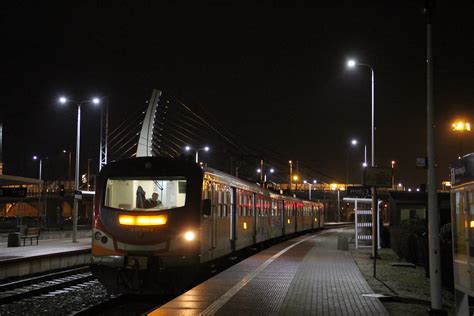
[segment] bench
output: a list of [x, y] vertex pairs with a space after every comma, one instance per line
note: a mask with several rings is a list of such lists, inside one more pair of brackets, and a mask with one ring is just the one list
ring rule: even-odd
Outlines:
[[30, 245], [32, 245], [32, 242], [33, 238], [36, 238], [36, 243], [38, 246], [38, 241], [40, 233], [40, 228], [27, 228], [24, 234], [25, 235], [23, 235], [19, 237], [23, 239], [23, 246], [25, 246], [25, 241], [28, 237], [30, 240]]

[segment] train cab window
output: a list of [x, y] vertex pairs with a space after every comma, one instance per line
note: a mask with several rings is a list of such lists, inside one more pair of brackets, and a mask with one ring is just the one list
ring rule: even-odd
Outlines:
[[183, 177], [165, 177], [167, 178], [144, 179], [122, 178], [107, 178], [106, 193], [103, 206], [120, 209], [128, 209], [148, 211], [170, 209], [181, 207], [185, 205], [186, 197], [186, 179]]

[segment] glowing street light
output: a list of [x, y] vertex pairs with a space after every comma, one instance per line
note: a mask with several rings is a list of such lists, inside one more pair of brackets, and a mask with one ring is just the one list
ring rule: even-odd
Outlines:
[[[347, 63], [348, 68], [354, 68], [357, 66], [363, 66], [369, 68], [371, 72], [371, 166], [375, 168], [375, 122], [374, 99], [374, 91], [375, 79], [374, 70], [372, 66], [368, 64], [359, 63], [352, 59], [349, 59]], [[376, 190], [373, 186], [371, 191], [372, 201], [372, 208], [373, 212], [372, 221], [372, 240], [373, 244], [372, 251], [372, 255], [375, 261], [378, 256], [378, 249], [376, 245], [378, 244], [378, 231], [377, 233], [378, 213], [374, 210], [377, 210], [377, 201]], [[374, 264], [374, 278], [375, 276], [375, 262]]]
[[[196, 150], [195, 153], [195, 162], [198, 163], [199, 163], [199, 152], [202, 151], [208, 152], [210, 149], [210, 147], [208, 146], [206, 146]], [[191, 151], [192, 149], [193, 148], [189, 146], [185, 146], [185, 150], [187, 151]]]
[[317, 182], [317, 180], [313, 180], [311, 184], [311, 182], [309, 182], [306, 180], [303, 181], [304, 184], [308, 184], [309, 188], [308, 192], [309, 200], [311, 200], [311, 193], [312, 183], [314, 184], [318, 183]]
[[36, 161], [37, 160], [39, 160], [39, 180], [42, 180], [42, 159], [35, 155], [31, 158]]
[[451, 128], [453, 132], [457, 133], [459, 137], [459, 160], [463, 153], [463, 134], [471, 131], [471, 126], [469, 122], [459, 119], [461, 120], [457, 120], [451, 124]]
[[[80, 183], [79, 179], [80, 153], [80, 141], [81, 119], [81, 105], [89, 103], [98, 104], [100, 103], [100, 99], [95, 97], [91, 99], [79, 102], [72, 100], [67, 99], [67, 98], [63, 96], [58, 99], [61, 104], [72, 103], [77, 106], [77, 127], [76, 150], [76, 156], [75, 179], [75, 190], [79, 190]], [[78, 206], [78, 200], [74, 197], [73, 222], [72, 242], [77, 242], [77, 228]]]
[[462, 120], [456, 120], [456, 121], [452, 123], [451, 127], [453, 131], [460, 132], [471, 131], [471, 126], [469, 122]]
[[354, 147], [357, 146], [358, 142], [357, 139], [352, 139], [350, 142], [351, 146], [348, 148], [346, 158], [346, 190], [349, 182], [349, 161], [350, 151], [350, 147]]
[[357, 65], [356, 64], [355, 60], [351, 59], [349, 60], [348, 60], [347, 65], [349, 68], [353, 68]]

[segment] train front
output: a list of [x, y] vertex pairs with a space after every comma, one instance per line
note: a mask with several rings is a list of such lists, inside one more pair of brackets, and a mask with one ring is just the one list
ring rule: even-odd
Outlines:
[[92, 241], [92, 260], [94, 273], [109, 292], [134, 293], [149, 293], [166, 292], [170, 286], [176, 286], [175, 282], [179, 282], [182, 271], [189, 270], [200, 263], [200, 234], [202, 170], [196, 163], [175, 159], [151, 157], [142, 157], [123, 160], [111, 163], [102, 169], [97, 180]]

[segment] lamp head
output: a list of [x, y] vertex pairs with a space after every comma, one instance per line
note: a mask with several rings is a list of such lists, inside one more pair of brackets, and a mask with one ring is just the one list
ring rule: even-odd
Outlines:
[[259, 167], [257, 170], [257, 173], [261, 173], [261, 169]]
[[92, 99], [92, 103], [97, 105], [98, 104], [100, 103], [100, 99], [95, 97], [95, 98]]
[[308, 183], [307, 180], [304, 180], [303, 183], [306, 184]]
[[191, 147], [189, 146], [185, 146], [185, 150], [188, 151], [192, 150], [191, 149]]
[[33, 158], [33, 160], [37, 160], [38, 158], [39, 157], [35, 155], [31, 158]]
[[274, 169], [272, 167], [270, 170], [270, 173], [274, 173]]
[[351, 142], [351, 143], [353, 146], [357, 145], [358, 141], [356, 139], [352, 139]]
[[356, 65], [356, 61], [352, 59], [350, 59], [349, 61], [348, 59], [347, 66], [350, 68], [354, 68]]
[[63, 104], [67, 103], [67, 98], [65, 97], [60, 97], [59, 100], [60, 103]]
[[316, 184], [317, 182], [317, 180], [313, 180], [313, 184]]
[[210, 150], [209, 146], [205, 146], [204, 149], [206, 152]]

